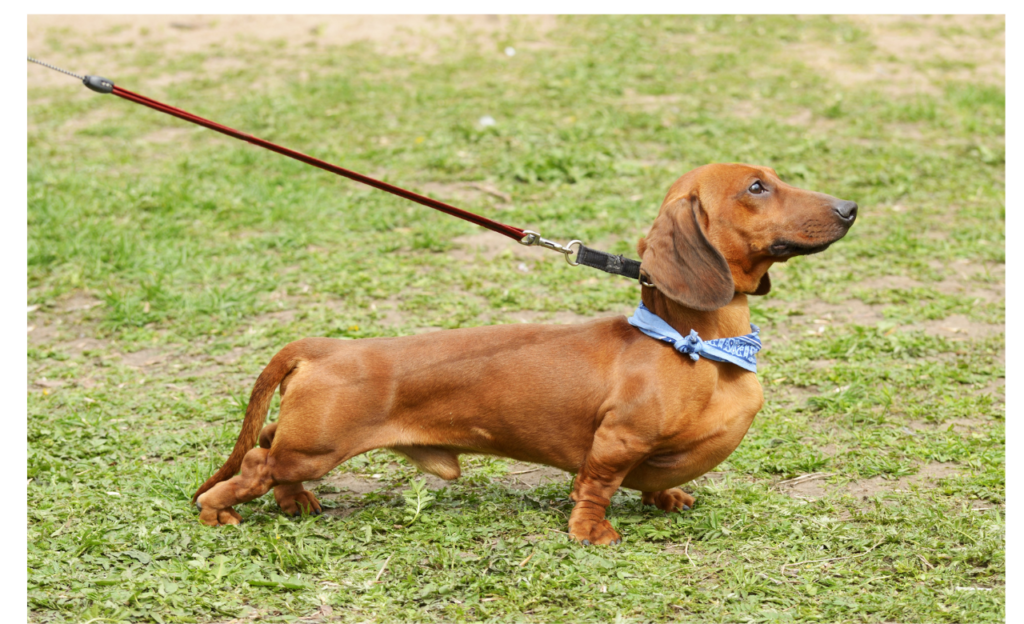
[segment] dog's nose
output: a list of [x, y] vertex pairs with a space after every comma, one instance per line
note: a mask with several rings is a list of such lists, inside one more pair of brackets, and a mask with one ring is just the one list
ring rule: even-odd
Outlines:
[[855, 220], [857, 213], [858, 205], [852, 201], [841, 201], [834, 205], [833, 204], [833, 209], [840, 218], [845, 221], [851, 222]]

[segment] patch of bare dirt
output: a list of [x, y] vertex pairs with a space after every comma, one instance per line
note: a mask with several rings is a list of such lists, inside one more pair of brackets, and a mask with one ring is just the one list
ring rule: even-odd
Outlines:
[[32, 306], [28, 312], [28, 342], [30, 346], [54, 348], [75, 356], [88, 349], [105, 348], [107, 343], [92, 337], [94, 324], [91, 318], [90, 310], [102, 305], [102, 301], [87, 293], [77, 291], [41, 306]]
[[919, 420], [912, 421], [907, 424], [907, 428], [914, 431], [946, 431], [951, 429], [956, 432], [963, 433], [973, 433], [985, 430], [995, 425], [994, 421], [978, 419], [963, 418], [959, 419], [950, 419], [939, 423], [935, 423]]
[[928, 488], [936, 486], [940, 480], [960, 475], [960, 468], [954, 463], [932, 462], [921, 466], [916, 474], [895, 479], [886, 479], [880, 476], [846, 485], [846, 491], [856, 497], [868, 498], [880, 493], [909, 491], [911, 486]]
[[[490, 50], [501, 60], [509, 57], [495, 44], [495, 35], [499, 33], [515, 47], [526, 50], [544, 46], [544, 35], [556, 26], [557, 18], [551, 15], [525, 16], [493, 15], [191, 15], [29, 15], [28, 20], [28, 54], [78, 73], [101, 73], [113, 78], [121, 67], [131, 67], [140, 49], [171, 57], [200, 52], [207, 55], [200, 70], [205, 76], [214, 77], [246, 65], [245, 51], [276, 41], [287, 42], [286, 52], [291, 55], [310, 54], [321, 48], [367, 42], [377, 53], [391, 55], [416, 55], [418, 62], [429, 61], [445, 46]], [[28, 83], [33, 86], [67, 85], [71, 78], [34, 64], [28, 64]], [[146, 82], [151, 85], [194, 77], [192, 71], [154, 76]], [[105, 45], [103, 51], [94, 51], [93, 43], [101, 40]], [[83, 89], [78, 96], [88, 97]]]
[[127, 365], [138, 368], [144, 368], [156, 365], [162, 363], [168, 358], [170, 354], [160, 349], [144, 349], [139, 351], [121, 355], [121, 362]]
[[40, 388], [52, 389], [62, 387], [67, 383], [66, 380], [56, 379], [48, 379], [44, 376], [37, 379], [33, 382], [34, 385]]
[[548, 466], [520, 463], [510, 464], [508, 474], [498, 480], [510, 488], [518, 490], [528, 490], [548, 483], [559, 482], [567, 482], [572, 476], [559, 469]]
[[853, 482], [840, 486], [826, 482], [831, 475], [827, 473], [820, 473], [805, 475], [778, 483], [776, 487], [790, 496], [813, 499], [836, 493], [853, 496], [858, 499], [871, 498], [879, 494], [897, 492], [908, 492], [915, 488], [935, 488], [940, 480], [959, 475], [962, 469], [954, 463], [931, 462], [920, 466], [918, 472], [913, 475], [891, 479], [880, 476]]
[[975, 263], [965, 259], [950, 262], [932, 261], [931, 266], [945, 274], [940, 282], [921, 282], [907, 276], [897, 275], [883, 276], [866, 279], [858, 284], [858, 288], [869, 290], [898, 290], [918, 288], [929, 288], [944, 294], [960, 295], [975, 297], [979, 302], [994, 303], [1005, 299], [1005, 264], [987, 264]]
[[834, 19], [852, 22], [866, 33], [874, 49], [870, 54], [864, 55], [862, 45], [838, 41], [831, 42], [803, 41], [787, 45], [782, 55], [802, 61], [823, 75], [847, 87], [869, 87], [895, 96], [922, 93], [938, 93], [947, 81], [967, 81], [1001, 85], [1005, 80], [1005, 18], [999, 15], [887, 16], [873, 15], [853, 15]]
[[974, 297], [978, 303], [995, 303], [1005, 300], [1005, 264], [984, 265], [963, 260], [942, 267], [947, 274], [941, 282], [936, 283], [933, 287], [941, 293]]
[[218, 364], [234, 364], [244, 355], [249, 351], [247, 349], [240, 347], [235, 347], [227, 353], [212, 357]]
[[27, 327], [28, 337], [28, 342], [30, 346], [37, 346], [50, 343], [60, 336], [61, 329], [60, 324], [53, 322], [48, 323], [42, 319], [30, 319]]
[[946, 79], [981, 81], [991, 84], [1002, 84], [1005, 79], [1005, 18], [1000, 15], [933, 15], [927, 16], [897, 15], [852, 15], [850, 19], [869, 32], [873, 43], [881, 54], [904, 61], [910, 59], [926, 65], [925, 73], [930, 77], [939, 77], [926, 67], [932, 65]]
[[449, 252], [452, 257], [461, 261], [472, 261], [478, 257], [487, 260], [493, 260], [501, 256], [506, 256], [520, 260], [526, 260], [533, 257], [529, 248], [507, 237], [488, 231], [456, 237], [451, 241], [457, 246]]
[[87, 351], [102, 351], [106, 349], [109, 344], [105, 341], [90, 337], [84, 337], [68, 341], [60, 345], [64, 352], [71, 356], [77, 356], [82, 354]]
[[166, 383], [165, 387], [173, 391], [183, 394], [192, 400], [196, 399], [198, 395], [194, 388], [187, 384], [182, 385], [180, 384]]
[[60, 129], [61, 133], [69, 136], [81, 130], [98, 125], [118, 115], [116, 110], [105, 108], [99, 108], [76, 115], [70, 117], [62, 124]]
[[[322, 486], [330, 486], [337, 489], [342, 494], [356, 494], [361, 495], [381, 489], [384, 485], [379, 476], [375, 478], [371, 475], [341, 472], [339, 473], [332, 473], [316, 481], [309, 481], [305, 485], [309, 490]], [[332, 497], [332, 494], [323, 494], [324, 498]]]
[[785, 376], [762, 381], [765, 388], [766, 396], [770, 399], [773, 404], [781, 403], [793, 406], [801, 406], [806, 404], [808, 399], [820, 394], [816, 387], [806, 387], [787, 385], [779, 385], [786, 381]]
[[298, 310], [294, 309], [285, 309], [279, 311], [261, 314], [253, 318], [253, 324], [272, 320], [284, 325], [291, 323], [298, 314]]
[[[946, 261], [935, 260], [931, 266], [944, 274], [941, 282], [922, 282], [905, 275], [889, 275], [867, 278], [855, 285], [854, 289], [866, 291], [891, 290], [907, 290], [917, 288], [929, 288], [944, 294], [974, 297], [976, 304], [1005, 302], [1005, 264], [978, 264], [966, 260]], [[817, 300], [793, 302], [770, 301], [765, 304], [767, 309], [799, 313], [787, 317], [776, 323], [762, 339], [766, 347], [770, 347], [772, 341], [792, 335], [824, 334], [832, 325], [853, 324], [870, 327], [884, 320], [883, 311], [889, 304], [867, 304], [858, 299], [850, 299], [836, 304]], [[940, 320], [924, 320], [899, 327], [905, 331], [924, 331], [927, 335], [940, 336], [954, 340], [983, 339], [1004, 334], [1006, 325], [979, 322], [962, 315], [952, 315]], [[821, 366], [831, 365], [831, 361], [822, 361]]]
[[890, 290], [920, 288], [927, 285], [906, 275], [884, 275], [863, 280], [857, 284], [857, 287], [868, 290]]
[[151, 132], [141, 137], [139, 141], [143, 143], [163, 144], [180, 142], [190, 135], [192, 131], [190, 128], [168, 127]]
[[383, 325], [389, 327], [404, 326], [407, 322], [405, 315], [399, 308], [400, 304], [398, 299], [391, 298], [381, 301], [377, 301], [370, 304], [371, 310], [383, 316], [379, 322]]
[[822, 480], [811, 480], [798, 483], [791, 486], [783, 486], [785, 490], [792, 496], [802, 498], [818, 498], [825, 495], [827, 492], [825, 485]]
[[469, 205], [485, 202], [490, 203], [496, 200], [501, 204], [509, 204], [512, 200], [511, 195], [501, 190], [492, 184], [476, 182], [439, 182], [425, 181], [418, 184], [421, 193], [445, 201], [459, 202]]
[[56, 310], [65, 313], [87, 310], [97, 306], [102, 305], [102, 301], [88, 293], [77, 291], [67, 297], [56, 302]]
[[222, 370], [220, 366], [199, 366], [201, 367], [192, 368], [182, 371], [181, 376], [184, 378], [201, 378], [210, 377], [219, 374]]
[[948, 274], [948, 279], [973, 280], [983, 277], [990, 279], [1001, 281], [1005, 278], [1006, 267], [1004, 263], [977, 263], [967, 259], [960, 259], [950, 262], [934, 260], [929, 263], [932, 268], [944, 271]]
[[[980, 390], [980, 393], [992, 395], [997, 402], [1005, 403], [1005, 378], [999, 378], [989, 382], [985, 387]], [[1005, 366], [1005, 358], [1002, 359]]]
[[329, 501], [336, 506], [325, 509], [324, 513], [331, 516], [346, 517], [358, 510], [362, 505], [361, 499], [363, 495], [383, 489], [385, 484], [378, 478], [372, 476], [349, 473], [332, 473], [319, 480], [309, 481], [304, 484], [307, 489], [314, 491], [320, 500], [325, 502]]
[[[816, 300], [792, 302], [769, 302], [765, 307], [772, 310], [800, 312], [776, 322], [762, 338], [765, 347], [770, 347], [773, 341], [796, 335], [822, 335], [832, 326], [848, 324], [872, 327], [884, 320], [883, 311], [889, 304], [867, 304], [859, 299], [849, 299], [837, 304]], [[927, 335], [940, 336], [953, 340], [982, 339], [1005, 334], [1005, 325], [979, 322], [958, 313], [942, 319], [924, 320], [898, 327], [904, 331], [924, 331]], [[983, 290], [964, 284], [956, 280], [945, 280], [938, 284], [938, 289], [947, 294], [966, 294], [977, 297], [975, 301], [992, 303], [1004, 301], [1005, 284], [1000, 283]], [[927, 285], [905, 276], [884, 276], [865, 280], [854, 287], [867, 290], [915, 288]], [[818, 364], [822, 367], [832, 365], [833, 361], [823, 361]]]
[[713, 482], [718, 481], [723, 479], [725, 474], [724, 472], [718, 472], [712, 471], [706, 473], [691, 482], [694, 483], [704, 480], [709, 482]]
[[[884, 319], [882, 312], [884, 305], [869, 305], [858, 299], [849, 299], [837, 305], [818, 300], [791, 302], [772, 301], [765, 305], [768, 309], [795, 313], [770, 325], [760, 338], [765, 348], [770, 348], [774, 342], [788, 340], [790, 336], [819, 335], [824, 334], [831, 327], [846, 324], [852, 324], [871, 327]], [[821, 361], [817, 366], [824, 367], [832, 365], [834, 361]]]
[[626, 88], [623, 93], [623, 103], [626, 107], [646, 112], [659, 112], [663, 111], [674, 112], [679, 112], [682, 107], [691, 107], [698, 102], [693, 96], [683, 93], [673, 94], [641, 95], [631, 88]]
[[[193, 378], [237, 373], [237, 364], [248, 351], [239, 347], [218, 356], [203, 353], [191, 354], [182, 346], [153, 346], [126, 353], [116, 341], [100, 338], [98, 325], [100, 317], [96, 309], [103, 305], [100, 300], [85, 292], [74, 292], [58, 299], [28, 308], [29, 346], [53, 351], [78, 360], [74, 376], [57, 379], [48, 378], [45, 364], [30, 371], [27, 388], [29, 392], [50, 392], [64, 387], [91, 388], [104, 386], [107, 382], [108, 365], [131, 367], [138, 372], [140, 384], [153, 375], [168, 373], [181, 378]], [[170, 390], [182, 393], [192, 399], [199, 395], [188, 385], [164, 384]]]
[[873, 325], [884, 318], [882, 312], [885, 306], [866, 304], [858, 299], [850, 299], [838, 304], [832, 304], [817, 299], [808, 301], [788, 302], [775, 301], [765, 306], [770, 309], [796, 313], [787, 318], [787, 322], [815, 327], [821, 325], [842, 324]]
[[757, 106], [752, 102], [748, 100], [736, 100], [731, 103], [729, 107], [729, 114], [740, 119], [749, 119], [761, 116], [762, 112], [761, 108]]
[[845, 51], [834, 44], [804, 42], [787, 47], [787, 56], [804, 61], [812, 69], [845, 87], [871, 87], [891, 95], [909, 95], [918, 93], [937, 94], [941, 91], [931, 81], [928, 76], [903, 63], [877, 61], [873, 62], [858, 62], [847, 60]]
[[941, 336], [952, 340], [981, 339], [1004, 334], [1005, 326], [1001, 324], [992, 324], [974, 321], [962, 315], [953, 315], [944, 319], [924, 321], [910, 326], [907, 329], [916, 329], [923, 328], [926, 334], [936, 336]]

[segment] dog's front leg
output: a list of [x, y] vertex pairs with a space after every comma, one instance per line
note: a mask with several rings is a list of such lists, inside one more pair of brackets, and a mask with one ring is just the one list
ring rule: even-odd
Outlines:
[[584, 545], [596, 544], [601, 545], [621, 543], [622, 537], [604, 517], [611, 498], [625, 477], [644, 457], [643, 444], [622, 427], [602, 427], [596, 432], [593, 445], [577, 474], [571, 498], [576, 502], [569, 520], [570, 534]]

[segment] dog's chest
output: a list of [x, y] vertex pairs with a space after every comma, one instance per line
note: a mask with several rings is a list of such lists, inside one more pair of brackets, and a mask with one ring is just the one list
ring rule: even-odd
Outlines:
[[665, 437], [657, 453], [649, 457], [644, 463], [645, 467], [660, 474], [659, 479], [678, 484], [687, 482], [711, 470], [725, 459], [738, 447], [763, 403], [763, 394], [759, 383], [753, 375], [745, 375], [743, 379], [718, 388], [703, 410], [696, 414], [686, 415], [678, 428]]

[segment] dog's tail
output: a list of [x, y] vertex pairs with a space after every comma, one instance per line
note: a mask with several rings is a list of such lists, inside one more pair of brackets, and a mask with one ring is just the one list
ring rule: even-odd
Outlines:
[[247, 407], [241, 430], [233, 450], [223, 466], [198, 489], [192, 498], [193, 503], [204, 493], [219, 483], [233, 477], [239, 470], [245, 456], [255, 445], [268, 413], [274, 391], [300, 360], [294, 344], [287, 346], [274, 356], [256, 380]]

